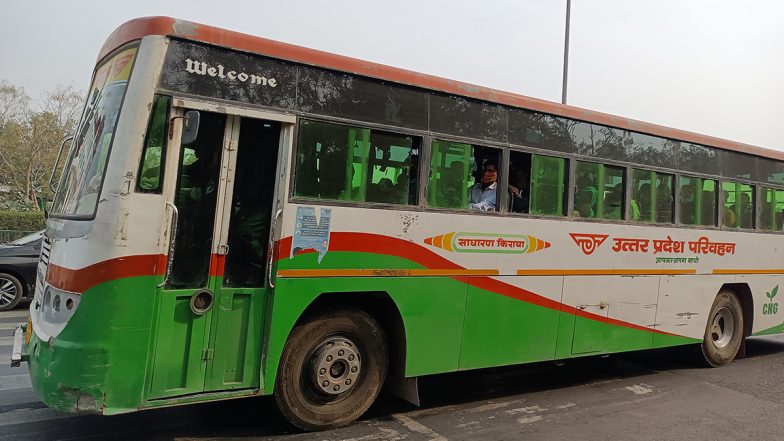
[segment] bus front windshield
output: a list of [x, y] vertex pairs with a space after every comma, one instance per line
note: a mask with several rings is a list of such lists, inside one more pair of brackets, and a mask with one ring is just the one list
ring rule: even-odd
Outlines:
[[138, 48], [130, 48], [122, 51], [109, 58], [96, 71], [84, 111], [73, 140], [73, 144], [55, 196], [51, 212], [53, 216], [62, 215], [68, 217], [92, 217], [96, 208], [114, 132], [128, 81], [136, 54]]

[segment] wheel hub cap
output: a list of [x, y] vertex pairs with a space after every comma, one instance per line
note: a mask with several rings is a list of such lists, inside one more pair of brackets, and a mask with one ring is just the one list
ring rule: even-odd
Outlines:
[[346, 392], [354, 387], [361, 372], [361, 361], [356, 346], [349, 339], [337, 337], [325, 341], [314, 354], [314, 376], [316, 384], [321, 391], [330, 395], [338, 395]]
[[733, 337], [735, 330], [735, 318], [733, 313], [728, 307], [721, 307], [715, 314], [712, 320], [710, 331], [710, 333], [714, 346], [719, 349], [722, 349], [728, 346]]
[[16, 298], [17, 292], [16, 285], [10, 280], [4, 278], [0, 278], [0, 305], [6, 305], [11, 303]]

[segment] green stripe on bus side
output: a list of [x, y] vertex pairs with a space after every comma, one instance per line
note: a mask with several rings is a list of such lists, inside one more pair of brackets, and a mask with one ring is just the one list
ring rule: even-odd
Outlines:
[[[328, 278], [281, 278], [277, 281], [265, 378], [265, 384], [272, 384], [285, 340], [302, 312], [320, 293], [365, 292], [387, 292], [401, 311], [406, 332], [407, 352], [406, 376], [413, 376], [458, 370], [609, 353], [694, 343], [694, 339], [666, 335], [604, 323], [517, 300], [470, 285], [470, 278], [430, 277], [365, 277], [359, 278], [332, 277]], [[347, 252], [328, 252], [319, 264], [316, 254], [299, 255], [291, 259], [285, 258], [279, 262], [279, 269], [416, 269], [422, 266], [405, 259], [387, 255]], [[573, 338], [576, 329], [580, 331], [577, 340]]]
[[[265, 321], [269, 321], [266, 360], [263, 367], [265, 392], [271, 394], [282, 349], [291, 330], [307, 306], [322, 293], [386, 291], [400, 309], [407, 334], [407, 375], [412, 376], [477, 368], [691, 343], [696, 340], [610, 325], [517, 300], [470, 285], [470, 278], [430, 277], [334, 277], [326, 278], [278, 279]], [[129, 412], [151, 404], [144, 402], [157, 322], [156, 275], [110, 281], [84, 292], [79, 308], [53, 345], [38, 342], [40, 358], [29, 365], [35, 388], [47, 404], [61, 411], [74, 412], [77, 401], [77, 390], [81, 396], [92, 395], [98, 404], [105, 397], [105, 413]], [[382, 268], [414, 269], [423, 267], [403, 258], [369, 253], [328, 252], [319, 264], [316, 253], [281, 259], [280, 269]], [[579, 345], [596, 350], [575, 353], [574, 329], [581, 330]], [[260, 346], [251, 357], [262, 359]]]
[[775, 334], [784, 333], [784, 323], [782, 323], [782, 324], [774, 326], [770, 328], [765, 329], [752, 334], [752, 336], [762, 336]]
[[64, 412], [76, 412], [77, 402], [81, 402], [80, 408], [93, 399], [99, 407], [105, 397], [106, 412], [117, 413], [136, 410], [141, 406], [155, 306], [155, 286], [158, 280], [157, 276], [142, 276], [111, 281], [94, 287], [83, 293], [79, 306], [68, 323], [52, 344], [32, 338], [31, 343], [40, 346], [37, 350], [31, 346], [27, 350], [37, 352], [40, 358], [31, 357], [29, 368], [33, 386], [41, 398], [47, 405]]

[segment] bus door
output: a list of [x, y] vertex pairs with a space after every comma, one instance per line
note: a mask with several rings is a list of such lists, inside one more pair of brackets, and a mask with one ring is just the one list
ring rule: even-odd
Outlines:
[[[158, 293], [157, 335], [155, 339], [149, 398], [154, 399], [225, 390], [258, 389], [260, 385], [261, 345], [264, 311], [268, 293], [267, 267], [272, 218], [277, 211], [277, 172], [282, 130], [286, 125], [282, 122], [200, 110], [198, 135], [191, 143], [180, 143], [176, 187], [172, 198], [177, 220], [170, 274]], [[189, 109], [179, 109], [183, 114]]]

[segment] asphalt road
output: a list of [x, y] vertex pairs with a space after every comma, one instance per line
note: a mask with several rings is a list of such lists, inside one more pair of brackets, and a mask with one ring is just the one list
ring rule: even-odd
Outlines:
[[655, 351], [575, 360], [558, 367], [552, 363], [433, 376], [420, 381], [423, 404], [419, 409], [390, 396], [382, 397], [362, 420], [344, 429], [314, 434], [298, 433], [278, 417], [270, 398], [246, 399], [140, 412], [112, 417], [59, 415], [39, 402], [31, 388], [26, 368], [9, 368], [13, 327], [25, 317], [24, 309], [0, 313], [0, 440], [111, 439], [190, 439], [329, 440], [549, 440], [566, 439], [593, 440], [780, 440], [784, 427], [784, 336], [749, 339], [747, 357], [721, 369], [698, 368], [674, 351]]

